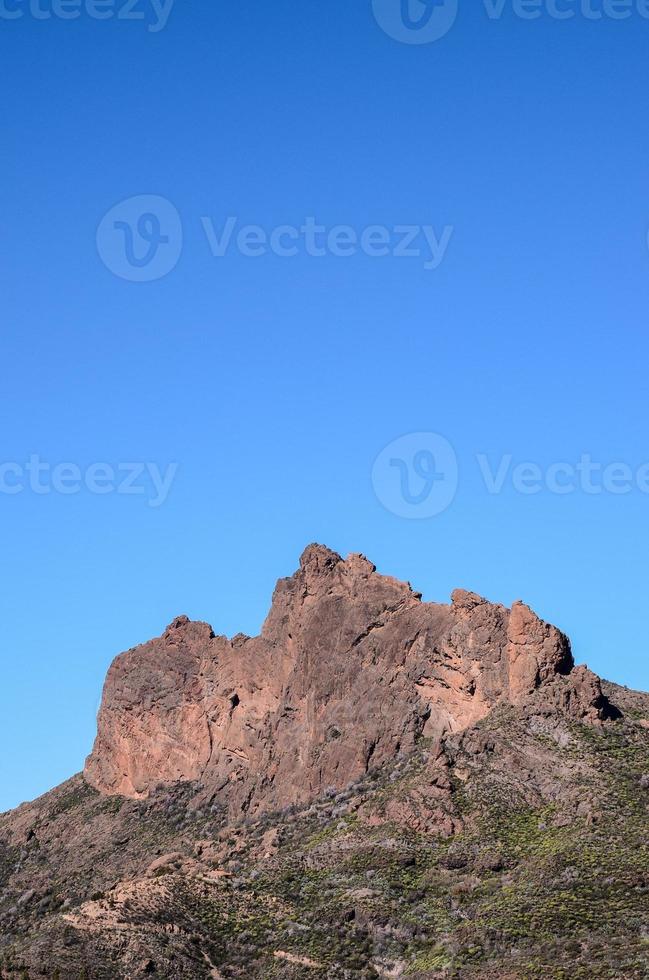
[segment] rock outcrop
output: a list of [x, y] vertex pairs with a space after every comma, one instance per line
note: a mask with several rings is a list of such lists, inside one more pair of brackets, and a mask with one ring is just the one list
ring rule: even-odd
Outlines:
[[510, 610], [463, 591], [454, 592], [451, 605], [424, 603], [410, 585], [382, 575], [360, 554], [344, 559], [323, 546], [309, 545], [294, 576], [280, 581], [260, 637], [217, 637], [208, 625], [179, 617], [161, 637], [118, 656], [109, 670], [99, 716], [97, 741], [84, 769], [87, 781], [102, 793], [144, 798], [159, 784], [200, 780], [207, 794], [234, 812], [276, 808], [313, 799], [329, 787], [340, 790], [367, 772], [411, 750], [419, 738], [461, 731], [482, 719], [503, 701], [541, 711], [548, 704], [577, 718], [597, 722], [610, 711], [598, 678], [585, 668], [575, 668], [568, 639], [519, 602]]

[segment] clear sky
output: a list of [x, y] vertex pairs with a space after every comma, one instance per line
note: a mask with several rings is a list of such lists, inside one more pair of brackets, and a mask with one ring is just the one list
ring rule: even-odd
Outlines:
[[647, 414], [649, 165], [649, 24], [639, 3], [582, 2], [513, 9], [511, 2], [400, 6], [400, 0], [229, 0], [161, 5], [113, 3], [2, 0], [0, 26], [4, 95], [0, 171], [3, 326], [0, 509], [3, 552], [0, 810], [35, 796], [79, 770], [91, 746], [103, 677], [114, 654], [156, 634], [178, 613], [210, 621], [218, 633], [257, 632], [277, 577], [291, 573], [308, 541], [368, 554], [381, 570], [408, 579], [429, 599], [444, 600], [460, 585], [507, 604], [521, 597], [571, 635], [577, 659], [619, 683], [649, 689], [645, 624], [649, 511]]

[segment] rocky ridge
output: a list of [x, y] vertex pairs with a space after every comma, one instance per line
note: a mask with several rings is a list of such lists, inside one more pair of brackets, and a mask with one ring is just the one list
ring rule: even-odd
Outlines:
[[157, 639], [120, 655], [109, 669], [99, 716], [97, 741], [84, 769], [87, 782], [102, 793], [144, 798], [158, 784], [197, 779], [236, 814], [306, 802], [330, 787], [340, 789], [367, 772], [413, 749], [418, 739], [459, 731], [482, 720], [500, 702], [521, 705], [539, 696], [578, 717], [596, 721], [611, 713], [597, 677], [584, 668], [575, 668], [568, 639], [519, 602], [510, 610], [458, 589], [449, 605], [423, 602], [410, 585], [382, 575], [360, 554], [344, 559], [321, 545], [306, 548], [296, 574], [278, 583], [269, 614], [258, 638], [215, 636], [210, 626], [180, 617]]

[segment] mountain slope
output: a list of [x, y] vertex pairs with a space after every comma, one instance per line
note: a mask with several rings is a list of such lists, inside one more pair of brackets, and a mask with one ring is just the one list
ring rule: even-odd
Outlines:
[[360, 555], [346, 560], [319, 546], [310, 546], [293, 578], [280, 582], [261, 638], [216, 638], [209, 627], [180, 618], [159, 639], [118, 657], [107, 678], [96, 745], [83, 774], [41, 798], [0, 817], [0, 953], [3, 977], [116, 978], [136, 977], [349, 978], [641, 978], [649, 976], [649, 696], [609, 685], [573, 663], [568, 640], [519, 603], [510, 611], [465, 592], [454, 593], [452, 606], [422, 603], [409, 586], [379, 575]]

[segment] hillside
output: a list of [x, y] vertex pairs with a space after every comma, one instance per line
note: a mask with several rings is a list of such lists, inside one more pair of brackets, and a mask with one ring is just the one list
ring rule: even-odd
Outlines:
[[98, 739], [84, 771], [42, 798], [0, 817], [0, 953], [3, 977], [122, 978], [449, 978], [513, 980], [517, 978], [647, 978], [649, 970], [649, 697], [605, 682], [574, 664], [568, 639], [519, 602], [510, 610], [459, 590], [450, 605], [423, 602], [411, 586], [380, 575], [362, 555], [344, 559], [322, 546], [309, 546], [294, 577], [280, 581], [260, 637], [216, 638], [209, 626], [178, 617], [160, 638], [121, 655], [109, 670], [98, 722]]

